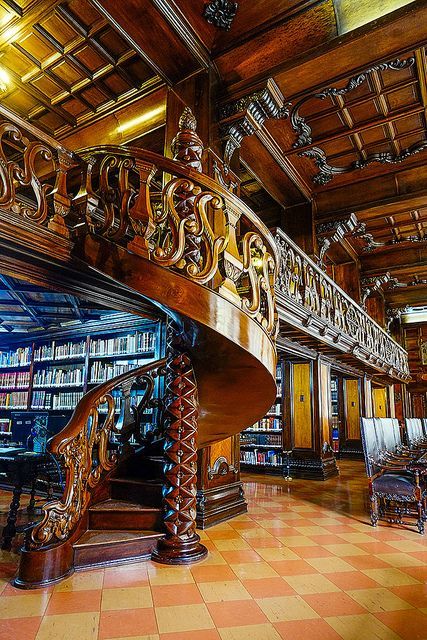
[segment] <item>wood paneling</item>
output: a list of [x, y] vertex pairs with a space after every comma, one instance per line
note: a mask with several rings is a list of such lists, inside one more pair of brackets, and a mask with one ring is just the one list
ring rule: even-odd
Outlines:
[[351, 440], [360, 440], [360, 410], [359, 387], [359, 380], [355, 379], [344, 379], [344, 391], [345, 405], [346, 439]]
[[327, 443], [331, 445], [331, 426], [330, 424], [331, 404], [330, 365], [323, 362], [320, 362], [319, 368], [320, 416], [319, 415], [320, 422], [321, 444]]
[[292, 397], [293, 439], [295, 448], [312, 448], [313, 443], [312, 436], [312, 420], [311, 397], [311, 378], [312, 376], [310, 363], [296, 363], [292, 365], [292, 378], [293, 382]]
[[372, 392], [373, 402], [373, 409], [374, 417], [388, 417], [389, 412], [388, 407], [387, 393], [387, 389], [383, 387], [379, 388], [373, 388]]

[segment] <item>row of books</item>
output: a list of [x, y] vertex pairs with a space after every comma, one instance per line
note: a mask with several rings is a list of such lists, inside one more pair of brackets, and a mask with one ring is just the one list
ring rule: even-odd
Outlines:
[[145, 363], [142, 361], [123, 362], [107, 363], [100, 361], [95, 361], [90, 368], [90, 383], [101, 383], [111, 379], [128, 371], [144, 364]]
[[262, 431], [267, 430], [280, 430], [282, 427], [281, 419], [272, 417], [264, 417], [252, 426], [250, 430], [258, 430]]
[[11, 428], [11, 422], [10, 418], [0, 418], [0, 433], [9, 433]]
[[61, 359], [71, 359], [84, 356], [86, 351], [86, 341], [76, 342], [70, 341], [64, 344], [56, 345], [55, 341], [53, 341], [49, 344], [40, 346], [34, 349], [34, 360], [37, 362], [48, 360]]
[[5, 389], [9, 389], [28, 388], [30, 381], [30, 373], [31, 372], [27, 371], [16, 372], [0, 373], [0, 388]]
[[256, 450], [251, 451], [247, 451], [241, 450], [240, 455], [240, 462], [248, 464], [259, 465], [282, 466], [284, 463], [284, 457], [282, 453], [275, 450], [260, 451]]
[[50, 409], [57, 410], [74, 410], [74, 409], [83, 396], [83, 392], [62, 392], [54, 394], [44, 391], [35, 391], [33, 394], [31, 404], [31, 409], [42, 409], [46, 410]]
[[242, 433], [240, 437], [240, 445], [259, 445], [282, 446], [282, 434], [252, 434]]
[[28, 404], [28, 391], [15, 391], [7, 393], [0, 393], [0, 408], [19, 409], [26, 409]]
[[34, 374], [33, 383], [34, 388], [45, 386], [64, 386], [68, 385], [79, 386], [83, 384], [84, 380], [84, 375], [83, 368], [55, 368], [49, 369], [41, 369]]
[[149, 352], [154, 349], [154, 334], [151, 332], [138, 332], [124, 336], [107, 339], [100, 339], [92, 340], [90, 346], [90, 356], [121, 355]]
[[279, 416], [281, 415], [281, 405], [282, 404], [278, 403], [273, 405], [272, 406], [267, 413]]
[[0, 351], [0, 367], [4, 368], [9, 367], [26, 366], [30, 364], [31, 356], [31, 347], [26, 347], [24, 348], [19, 348], [13, 351], [12, 350], [6, 351]]

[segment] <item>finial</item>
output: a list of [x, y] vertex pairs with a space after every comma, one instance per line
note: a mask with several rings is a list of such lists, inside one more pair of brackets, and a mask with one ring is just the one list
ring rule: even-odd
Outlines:
[[184, 109], [182, 114], [179, 120], [179, 131], [189, 130], [195, 132], [197, 127], [197, 121], [190, 107], [186, 106]]
[[179, 120], [179, 130], [172, 142], [171, 147], [174, 158], [199, 172], [202, 172], [202, 164], [201, 160], [203, 152], [203, 144], [196, 132], [197, 121], [191, 109], [186, 105]]

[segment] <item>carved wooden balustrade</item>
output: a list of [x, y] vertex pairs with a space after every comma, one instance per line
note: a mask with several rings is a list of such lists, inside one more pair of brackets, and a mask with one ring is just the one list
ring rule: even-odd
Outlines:
[[[130, 437], [133, 435], [136, 441], [142, 443], [141, 426], [142, 412], [153, 402], [154, 377], [164, 374], [166, 358], [122, 374], [90, 390], [80, 401], [66, 427], [49, 442], [49, 451], [61, 461], [66, 470], [66, 476], [64, 492], [62, 498], [45, 503], [42, 509], [43, 518], [32, 530], [27, 541], [27, 549], [34, 549], [63, 543], [73, 535], [90, 503], [93, 490], [100, 484], [104, 477], [116, 467], [120, 454], [126, 455]], [[144, 388], [144, 393], [136, 405], [132, 407], [130, 391], [134, 384]], [[123, 398], [119, 414], [116, 409], [112, 391], [120, 391]], [[109, 443], [114, 433], [119, 445], [112, 450]]]
[[350, 352], [369, 366], [405, 381], [410, 378], [407, 352], [395, 341], [282, 231], [276, 229], [276, 241], [280, 254], [280, 265], [276, 288], [279, 317], [293, 326], [313, 335], [343, 351]]

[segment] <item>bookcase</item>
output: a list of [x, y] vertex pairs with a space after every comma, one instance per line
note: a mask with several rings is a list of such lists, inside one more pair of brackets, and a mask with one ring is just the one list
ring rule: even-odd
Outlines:
[[[31, 424], [30, 416], [47, 413], [49, 437], [64, 427], [78, 402], [89, 389], [120, 374], [161, 358], [165, 351], [165, 329], [162, 321], [142, 319], [128, 314], [119, 313], [110, 315], [101, 321], [93, 321], [71, 327], [46, 332], [36, 337], [21, 338], [17, 343], [15, 336], [10, 336], [0, 344], [0, 441], [6, 441], [8, 437], [23, 443], [26, 431], [23, 423]], [[145, 410], [145, 431], [152, 424], [156, 425], [158, 408]], [[116, 413], [120, 412], [122, 399], [119, 391], [113, 391]], [[136, 388], [131, 391], [132, 403], [137, 405], [139, 397], [145, 390]], [[162, 395], [162, 381], [159, 377], [155, 382], [155, 398]], [[24, 412], [28, 412], [28, 420], [23, 419]], [[107, 411], [107, 405], [100, 412]]]
[[279, 361], [276, 372], [277, 395], [274, 403], [267, 414], [255, 424], [240, 433], [240, 463], [243, 470], [258, 472], [281, 473], [285, 458], [283, 451], [283, 441], [284, 419], [283, 409], [284, 369], [283, 362]]

